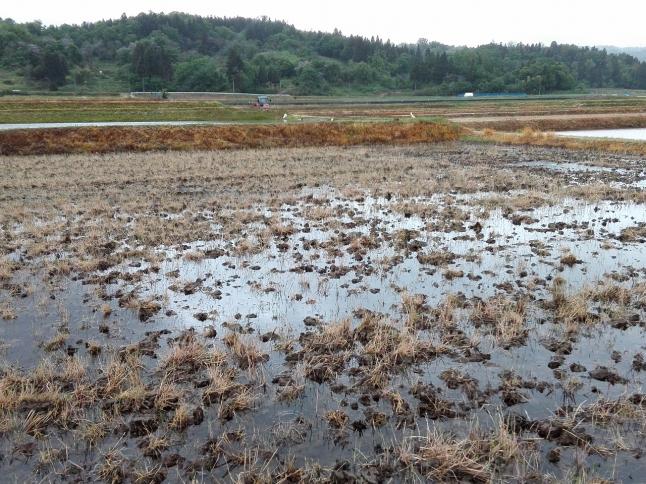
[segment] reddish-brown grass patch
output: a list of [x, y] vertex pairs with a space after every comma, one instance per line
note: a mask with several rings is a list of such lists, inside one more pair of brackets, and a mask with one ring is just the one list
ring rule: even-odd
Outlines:
[[459, 137], [460, 129], [454, 125], [424, 122], [410, 123], [382, 123], [324, 124], [229, 126], [157, 127], [90, 127], [7, 131], [0, 133], [0, 155], [11, 155], [81, 153], [100, 153], [129, 151], [178, 150], [211, 150], [241, 148], [265, 148], [311, 146], [340, 146], [370, 144], [402, 144], [447, 141], [455, 140]]

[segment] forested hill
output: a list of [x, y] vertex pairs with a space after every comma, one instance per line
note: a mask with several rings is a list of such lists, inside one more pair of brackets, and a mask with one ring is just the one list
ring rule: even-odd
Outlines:
[[284, 22], [261, 19], [201, 17], [179, 13], [165, 14], [151, 13], [100, 22], [46, 27], [38, 22], [20, 24], [9, 20], [0, 20], [0, 92], [23, 88], [58, 89], [79, 91], [120, 90], [143, 90], [209, 91], [286, 92], [296, 94], [352, 93], [414, 90], [426, 94], [453, 94], [465, 91], [542, 93], [604, 87], [646, 89], [646, 65], [628, 54], [608, 54], [605, 50], [567, 45], [484, 45], [476, 48], [452, 47], [422, 40], [413, 45], [397, 45], [381, 39], [331, 33], [301, 31]]

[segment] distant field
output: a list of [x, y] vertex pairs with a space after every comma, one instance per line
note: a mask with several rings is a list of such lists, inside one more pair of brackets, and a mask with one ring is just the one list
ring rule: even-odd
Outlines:
[[332, 99], [325, 102], [312, 98], [309, 103], [296, 99], [280, 99], [281, 109], [286, 109], [296, 113], [327, 116], [394, 116], [398, 115], [433, 116], [458, 117], [563, 114], [597, 114], [614, 112], [627, 113], [646, 112], [646, 97], [556, 97], [509, 99], [476, 99], [468, 100], [452, 98], [405, 99], [389, 102], [385, 99], [355, 99], [353, 103], [346, 99], [341, 99], [335, 104]]
[[562, 130], [582, 128], [646, 127], [646, 97], [600, 96], [574, 96], [461, 100], [456, 98], [368, 97], [274, 97], [272, 109], [266, 112], [249, 107], [252, 96], [246, 95], [226, 96], [222, 95], [217, 99], [152, 100], [124, 98], [12, 97], [0, 98], [0, 123], [94, 122], [185, 121], [280, 122], [286, 112], [290, 121], [320, 121], [334, 118], [335, 121], [374, 122], [409, 119], [433, 121], [443, 118], [477, 129], [517, 130], [527, 127], [549, 130]]
[[215, 101], [190, 101], [174, 102], [124, 99], [120, 98], [108, 99], [42, 98], [28, 99], [20, 98], [0, 99], [0, 123], [84, 122], [131, 121], [222, 121], [263, 122], [275, 120], [279, 114], [275, 111], [267, 112], [261, 110], [238, 107], [225, 107]]

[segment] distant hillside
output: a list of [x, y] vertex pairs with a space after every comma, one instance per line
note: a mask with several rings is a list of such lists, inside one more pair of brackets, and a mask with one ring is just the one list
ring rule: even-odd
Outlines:
[[312, 94], [411, 91], [427, 94], [453, 94], [466, 91], [544, 93], [593, 87], [646, 88], [646, 64], [627, 54], [609, 54], [602, 49], [562, 45], [511, 45], [491, 44], [474, 48], [452, 47], [433, 42], [421, 41], [414, 45], [397, 45], [381, 39], [331, 33], [301, 31], [284, 22], [261, 19], [201, 17], [179, 13], [149, 14], [91, 23], [45, 27], [38, 22], [20, 24], [0, 19], [0, 91], [47, 89], [74, 92], [98, 92], [142, 90], [285, 92], [296, 94]]
[[624, 53], [632, 56], [636, 58], [642, 62], [646, 62], [646, 47], [626, 47], [604, 46], [598, 47], [604, 49], [609, 53], [618, 54]]

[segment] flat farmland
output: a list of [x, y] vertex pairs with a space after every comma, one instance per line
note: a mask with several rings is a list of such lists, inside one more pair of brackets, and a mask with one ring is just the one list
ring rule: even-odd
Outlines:
[[[388, 135], [338, 147], [349, 135], [340, 131], [329, 145], [210, 150], [52, 154], [2, 157], [0, 217], [0, 468], [19, 481], [74, 479], [80, 481], [384, 482], [627, 481], [646, 472], [642, 456], [646, 423], [644, 332], [646, 321], [646, 176], [643, 153], [605, 145], [539, 146], [552, 140], [528, 131], [512, 140], [464, 141], [454, 135], [406, 144]], [[401, 129], [422, 129], [423, 123], [408, 123]]]
[[32, 98], [10, 97], [0, 98], [0, 124], [64, 122], [103, 122], [188, 121], [201, 121], [251, 123], [354, 122], [378, 122], [414, 120], [436, 121], [441, 118], [474, 129], [490, 128], [505, 131], [514, 131], [527, 127], [546, 130], [557, 130], [597, 128], [635, 128], [646, 127], [646, 97], [585, 97], [500, 99], [414, 98], [360, 98], [306, 97], [278, 96], [272, 99], [272, 108], [265, 111], [250, 106], [254, 96], [220, 97], [216, 99], [187, 99], [153, 100], [122, 98]]

